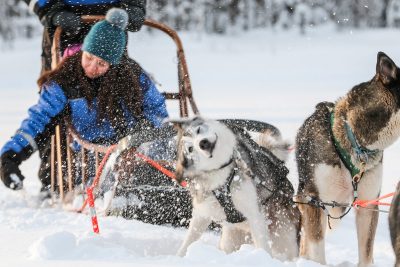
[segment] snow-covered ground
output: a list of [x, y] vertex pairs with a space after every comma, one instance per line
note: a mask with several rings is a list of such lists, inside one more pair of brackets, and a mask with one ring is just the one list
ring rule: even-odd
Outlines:
[[[297, 31], [287, 32], [259, 31], [229, 36], [207, 36], [199, 34], [182, 34], [195, 98], [202, 114], [210, 118], [249, 118], [273, 123], [280, 128], [285, 138], [293, 140], [297, 129], [319, 101], [333, 101], [345, 93], [354, 85], [371, 79], [375, 73], [376, 55], [378, 51], [384, 51], [400, 65], [400, 31], [394, 30], [344, 31], [339, 33], [329, 28], [311, 31], [305, 36], [299, 35]], [[281, 262], [273, 259], [265, 252], [246, 245], [237, 252], [227, 255], [217, 249], [218, 235], [209, 232], [190, 247], [186, 257], [180, 259], [174, 255], [187, 230], [161, 226], [155, 226], [114, 217], [99, 217], [101, 235], [92, 235], [90, 217], [54, 208], [37, 208], [33, 203], [40, 186], [37, 178], [38, 158], [35, 154], [31, 159], [23, 163], [22, 170], [26, 177], [24, 192], [13, 192], [0, 185], [0, 266], [192, 266], [322, 266], [313, 262], [299, 259], [294, 262]], [[19, 41], [15, 50], [0, 50], [0, 142], [1, 146], [13, 134], [26, 114], [27, 108], [36, 101], [38, 89], [35, 82], [40, 69], [40, 39]], [[130, 53], [157, 79], [163, 92], [176, 88], [176, 55], [173, 42], [162, 34], [139, 33], [130, 36]], [[327, 238], [326, 253], [329, 266], [351, 267], [357, 264], [357, 242], [352, 211]], [[386, 214], [381, 214], [374, 249], [376, 266], [386, 267], [394, 265], [394, 257], [390, 243]], [[399, 176], [400, 166], [397, 162], [400, 151], [400, 144], [396, 143], [385, 153], [383, 193], [392, 192]], [[297, 175], [293, 154], [288, 163], [291, 172], [290, 178], [297, 187]], [[175, 105], [169, 105], [172, 116], [177, 114]]]

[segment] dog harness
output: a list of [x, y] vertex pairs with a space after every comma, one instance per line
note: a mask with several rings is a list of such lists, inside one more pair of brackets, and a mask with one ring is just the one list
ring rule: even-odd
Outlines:
[[328, 108], [330, 112], [330, 127], [332, 138], [334, 145], [335, 149], [341, 160], [344, 164], [346, 168], [350, 171], [352, 177], [353, 197], [353, 201], [351, 205], [341, 215], [336, 217], [329, 214], [329, 212], [325, 206], [339, 207], [336, 202], [330, 203], [332, 204], [325, 203], [320, 200], [313, 197], [309, 197], [308, 204], [312, 205], [318, 208], [321, 208], [328, 217], [328, 225], [331, 230], [330, 219], [341, 219], [349, 213], [352, 208], [353, 204], [358, 198], [358, 185], [365, 171], [365, 165], [368, 160], [369, 156], [372, 156], [379, 152], [378, 150], [370, 150], [364, 147], [360, 146], [349, 124], [345, 121], [345, 126], [347, 137], [348, 137], [352, 147], [357, 156], [357, 160], [361, 163], [361, 169], [359, 169], [355, 166], [351, 160], [350, 154], [341, 146], [339, 142], [335, 137], [333, 131], [334, 117], [334, 113], [333, 109]]
[[[232, 185], [233, 180], [237, 173], [237, 168], [233, 168], [225, 184], [224, 184], [220, 187], [212, 191], [214, 195], [217, 199], [220, 204], [223, 208], [226, 216], [226, 220], [230, 223], [240, 223], [246, 220], [246, 219], [241, 212], [236, 209], [232, 200], [232, 195], [230, 189], [231, 183]], [[224, 164], [222, 168], [227, 166], [231, 164], [233, 160], [232, 158], [228, 163], [229, 164]]]

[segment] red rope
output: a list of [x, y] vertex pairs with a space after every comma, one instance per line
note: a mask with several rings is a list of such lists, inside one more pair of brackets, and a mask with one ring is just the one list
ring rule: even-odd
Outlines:
[[[150, 158], [140, 153], [136, 152], [135, 151], [135, 155], [154, 167], [155, 168], [170, 178], [177, 181], [175, 173], [172, 172], [156, 162]], [[186, 187], [187, 185], [186, 181], [181, 181], [180, 184], [182, 187]]]
[[93, 193], [93, 189], [92, 187], [88, 187], [87, 190], [87, 196], [88, 196], [87, 200], [89, 204], [89, 209], [90, 211], [92, 224], [94, 233], [99, 234], [99, 227], [96, 212], [94, 201]]
[[[135, 151], [135, 155], [140, 158], [170, 178], [174, 180], [176, 180], [176, 178], [175, 174], [161, 165], [159, 164], [155, 161], [144, 155]], [[113, 152], [117, 145], [113, 145], [108, 148], [108, 149], [98, 168], [95, 178], [92, 185], [89, 187], [92, 190], [96, 187], [99, 181], [101, 174], [110, 154]], [[88, 203], [88, 197], [84, 202], [81, 208], [76, 211], [78, 212], [82, 212], [86, 207]], [[186, 181], [183, 181], [179, 183], [182, 187], [186, 187], [187, 185]]]
[[393, 196], [395, 192], [394, 192], [387, 194], [380, 197], [376, 199], [370, 200], [356, 200], [352, 205], [355, 207], [360, 207], [364, 208], [368, 206], [369, 205], [376, 205], [391, 206], [391, 204], [389, 203], [382, 202], [378, 201], [380, 200], [391, 197]]
[[[88, 189], [90, 188], [92, 190], [96, 187], [98, 183], [104, 167], [110, 155], [115, 149], [118, 146], [115, 144], [111, 146], [110, 146], [107, 151], [100, 164], [96, 173], [95, 179], [94, 180], [92, 184]], [[88, 197], [84, 202], [81, 208], [77, 210], [77, 212], [81, 212], [84, 210], [88, 203]]]

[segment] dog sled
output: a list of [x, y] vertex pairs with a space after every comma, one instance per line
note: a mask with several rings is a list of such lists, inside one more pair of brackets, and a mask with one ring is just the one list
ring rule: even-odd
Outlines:
[[[98, 208], [106, 215], [119, 215], [129, 219], [135, 219], [154, 224], [170, 224], [174, 226], [187, 226], [191, 215], [191, 199], [186, 188], [174, 180], [179, 133], [170, 125], [157, 129], [151, 129], [146, 125], [137, 125], [136, 130], [115, 144], [108, 146], [86, 142], [67, 122], [56, 127], [55, 133], [51, 140], [51, 193], [53, 201], [62, 203], [71, 202], [78, 192], [86, 201], [76, 211], [84, 211], [92, 190], [95, 198], [103, 198], [103, 207]], [[200, 115], [194, 99], [187, 65], [182, 44], [178, 35], [174, 30], [163, 24], [147, 19], [143, 25], [162, 31], [172, 38], [176, 45], [178, 76], [178, 89], [174, 92], [162, 92], [168, 101], [178, 101], [180, 118], [185, 118], [191, 115]], [[249, 120], [220, 120], [235, 132], [249, 132], [256, 134], [267, 132], [274, 134], [279, 134], [278, 128], [266, 123]], [[52, 50], [54, 67], [61, 61], [60, 44], [61, 28], [57, 28], [55, 34]], [[276, 167], [276, 171], [282, 175], [286, 176], [288, 171], [281, 160], [268, 152], [267, 160]], [[93, 23], [104, 18], [101, 16], [86, 16], [82, 19], [87, 23]], [[80, 147], [79, 152], [71, 148], [77, 143]]]

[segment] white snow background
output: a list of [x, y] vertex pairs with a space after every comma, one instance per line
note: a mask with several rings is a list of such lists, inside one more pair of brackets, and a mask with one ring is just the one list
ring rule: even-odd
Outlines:
[[[195, 98], [202, 115], [209, 118], [249, 118], [268, 122], [278, 126], [285, 138], [293, 141], [298, 128], [313, 111], [316, 104], [321, 101], [334, 101], [357, 84], [371, 79], [375, 73], [377, 51], [384, 51], [400, 66], [400, 32], [394, 29], [338, 32], [332, 28], [326, 27], [308, 31], [308, 35], [302, 36], [297, 31], [279, 32], [261, 30], [227, 36], [192, 34], [181, 34], [186, 55]], [[40, 186], [37, 176], [39, 157], [35, 155], [20, 166], [26, 178], [24, 192], [14, 192], [0, 185], [0, 266], [159, 266], [289, 266], [322, 266], [316, 263], [302, 259], [291, 262], [281, 262], [272, 258], [265, 252], [246, 245], [237, 252], [227, 255], [217, 249], [218, 236], [214, 233], [208, 233], [190, 247], [186, 257], [181, 258], [174, 256], [186, 233], [186, 229], [176, 229], [166, 226], [155, 226], [136, 221], [130, 221], [115, 217], [99, 217], [100, 235], [92, 234], [90, 216], [64, 211], [58, 208], [39, 208], [34, 205]], [[36, 102], [38, 89], [36, 83], [40, 68], [40, 38], [16, 42], [14, 50], [0, 48], [0, 145], [4, 144], [15, 131], [26, 114], [28, 107]], [[175, 90], [177, 82], [176, 54], [174, 43], [163, 33], [150, 34], [143, 32], [129, 35], [129, 52], [161, 84], [160, 91]], [[338, 228], [327, 235], [326, 253], [329, 266], [352, 267], [357, 265], [357, 242], [353, 211], [342, 220]], [[387, 214], [381, 213], [374, 245], [375, 265], [382, 267], [393, 266], [394, 260], [388, 229]], [[382, 193], [392, 192], [398, 180], [400, 168], [399, 159], [400, 145], [398, 141], [385, 152]], [[297, 188], [297, 175], [294, 154], [288, 161], [291, 180]], [[177, 106], [168, 104], [172, 117], [177, 115]]]

